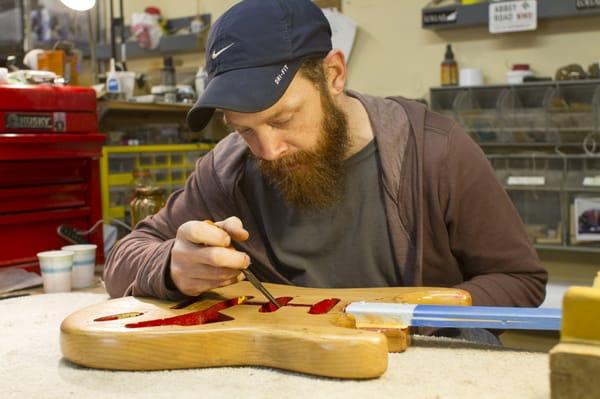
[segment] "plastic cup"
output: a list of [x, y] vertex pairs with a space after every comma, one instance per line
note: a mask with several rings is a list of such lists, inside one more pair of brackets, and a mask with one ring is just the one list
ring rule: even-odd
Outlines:
[[96, 252], [97, 246], [96, 244], [79, 244], [75, 245], [62, 246], [62, 250], [69, 251], [74, 253], [72, 270], [71, 275], [73, 288], [83, 288], [91, 286], [93, 282], [95, 267]]
[[67, 292], [71, 291], [71, 272], [73, 263], [74, 251], [56, 250], [54, 251], [46, 251], [38, 253], [37, 254], [41, 270], [44, 290], [46, 293], [63, 292]]
[[8, 69], [6, 68], [0, 68], [0, 84], [7, 84], [8, 82]]
[[120, 83], [121, 90], [124, 94], [127, 101], [133, 97], [135, 82], [135, 72], [123, 71], [121, 72], [116, 72]]

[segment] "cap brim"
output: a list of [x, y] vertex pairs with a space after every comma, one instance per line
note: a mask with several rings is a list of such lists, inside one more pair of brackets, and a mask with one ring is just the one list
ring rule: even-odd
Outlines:
[[299, 59], [282, 64], [234, 70], [223, 73], [212, 79], [199, 99], [187, 115], [187, 123], [192, 131], [199, 131], [206, 127], [216, 108], [250, 113], [263, 111], [277, 102], [285, 92], [303, 61]]

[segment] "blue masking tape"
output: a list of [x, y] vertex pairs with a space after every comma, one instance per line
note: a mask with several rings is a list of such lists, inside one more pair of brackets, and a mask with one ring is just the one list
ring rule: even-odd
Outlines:
[[510, 329], [555, 330], [560, 330], [561, 320], [561, 310], [548, 308], [524, 308], [492, 307], [470, 306], [472, 307], [429, 305], [418, 305], [413, 312], [412, 326], [448, 327], [465, 328], [487, 328]]
[[69, 266], [70, 267], [54, 268], [51, 269], [47, 268], [40, 268], [42, 272], [42, 273], [51, 274], [56, 273], [71, 272], [72, 268]]
[[386, 303], [355, 302], [346, 307], [346, 312], [355, 316], [358, 322], [368, 325], [372, 319], [376, 320], [380, 323], [398, 323], [411, 326], [426, 327], [481, 328], [510, 329], [545, 330], [560, 330], [561, 324], [561, 309], [549, 308], [529, 308], [470, 306], [422, 305], [417, 305]]
[[91, 259], [87, 259], [75, 261], [73, 262], [73, 266], [87, 266], [96, 262], [94, 258], [89, 258]]

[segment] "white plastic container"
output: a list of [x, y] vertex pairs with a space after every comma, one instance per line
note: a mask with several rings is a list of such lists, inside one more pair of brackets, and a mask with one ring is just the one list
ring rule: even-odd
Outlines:
[[82, 288], [89, 287], [93, 284], [95, 265], [97, 244], [80, 244], [76, 245], [63, 246], [61, 250], [69, 251], [74, 253], [71, 277], [72, 288]]
[[459, 86], [479, 86], [483, 85], [483, 74], [480, 68], [461, 68], [459, 74]]
[[113, 94], [117, 94], [121, 93], [121, 83], [115, 67], [115, 62], [114, 58], [111, 58], [110, 63], [110, 69], [106, 76], [106, 89], [107, 93]]
[[71, 276], [74, 254], [72, 251], [56, 250], [58, 251], [45, 251], [37, 254], [41, 270], [44, 290], [46, 293], [65, 292], [71, 291]]

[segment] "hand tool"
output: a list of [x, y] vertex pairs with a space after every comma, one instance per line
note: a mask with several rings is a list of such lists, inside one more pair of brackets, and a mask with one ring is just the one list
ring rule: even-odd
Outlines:
[[[281, 306], [268, 290], [264, 286], [258, 279], [250, 270], [246, 269], [241, 270], [245, 276], [247, 280], [267, 298], [276, 308], [280, 308]], [[217, 227], [220, 227], [210, 220], [206, 220], [204, 221]], [[231, 244], [228, 248], [235, 249]]]

